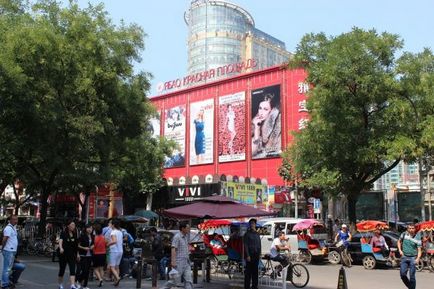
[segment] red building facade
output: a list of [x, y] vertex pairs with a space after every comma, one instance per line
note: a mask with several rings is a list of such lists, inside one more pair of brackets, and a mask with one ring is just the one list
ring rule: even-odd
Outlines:
[[[248, 183], [265, 184], [269, 186], [283, 186], [284, 182], [277, 172], [282, 161], [280, 154], [292, 141], [292, 132], [303, 129], [308, 119], [308, 113], [306, 107], [306, 94], [310, 87], [305, 82], [306, 74], [304, 70], [290, 70], [282, 66], [243, 74], [233, 77], [172, 92], [151, 98], [160, 115], [153, 126], [154, 133], [175, 141], [178, 145], [173, 157], [166, 162], [164, 175], [170, 185], [184, 186], [190, 191], [193, 185], [218, 182], [225, 179], [237, 181], [244, 179]], [[178, 196], [186, 196], [180, 189]], [[193, 194], [188, 191], [188, 197]]]

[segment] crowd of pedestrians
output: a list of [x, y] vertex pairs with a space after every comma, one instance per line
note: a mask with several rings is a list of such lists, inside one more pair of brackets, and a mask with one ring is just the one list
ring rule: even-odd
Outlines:
[[121, 228], [119, 219], [113, 219], [108, 222], [107, 226], [103, 228], [100, 224], [89, 224], [85, 225], [80, 233], [77, 229], [74, 221], [68, 221], [64, 230], [60, 236], [58, 248], [59, 261], [58, 288], [64, 289], [63, 278], [67, 265], [70, 273], [69, 285], [71, 289], [89, 289], [88, 286], [89, 277], [92, 269], [97, 281], [97, 286], [102, 287], [105, 280], [112, 281], [114, 286], [119, 286], [121, 279], [120, 265], [127, 252], [130, 252], [130, 246], [133, 241], [131, 235], [125, 230]]

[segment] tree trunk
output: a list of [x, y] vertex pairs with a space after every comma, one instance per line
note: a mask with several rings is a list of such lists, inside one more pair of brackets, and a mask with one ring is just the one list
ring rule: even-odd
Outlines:
[[41, 195], [40, 200], [40, 221], [38, 229], [38, 237], [42, 237], [45, 235], [46, 229], [46, 221], [48, 210], [48, 198], [50, 194], [47, 190], [44, 190]]
[[19, 198], [19, 194], [16, 189], [15, 183], [15, 179], [13, 182], [13, 191], [15, 198], [15, 202], [14, 202], [15, 204], [14, 215], [18, 215], [19, 214], [20, 202]]
[[88, 221], [87, 215], [88, 215], [89, 197], [89, 195], [86, 191], [85, 196], [84, 203], [80, 205], [82, 205], [81, 216], [81, 220], [87, 223]]
[[4, 178], [3, 180], [2, 178], [0, 185], [0, 196], [3, 194], [8, 184], [7, 183]]
[[149, 192], [147, 193], [146, 206], [146, 210], [151, 210], [152, 208], [153, 193]]
[[359, 194], [360, 193], [350, 193], [347, 198], [348, 214], [349, 221], [351, 224], [355, 224], [356, 222], [356, 205], [358, 200]]

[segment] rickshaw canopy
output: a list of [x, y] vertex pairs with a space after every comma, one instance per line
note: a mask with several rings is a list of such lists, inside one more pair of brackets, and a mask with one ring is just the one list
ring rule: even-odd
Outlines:
[[434, 221], [424, 221], [426, 222], [421, 222], [417, 224], [416, 225], [416, 230], [419, 231], [434, 231]]
[[215, 229], [216, 228], [226, 226], [230, 226], [232, 222], [230, 220], [224, 219], [218, 219], [214, 220], [208, 220], [198, 225], [198, 228], [201, 230]]
[[371, 232], [377, 230], [375, 229], [385, 230], [383, 229], [388, 229], [389, 227], [387, 223], [381, 221], [371, 220], [365, 220], [367, 221], [363, 221], [356, 224], [356, 227], [357, 231], [362, 232]]

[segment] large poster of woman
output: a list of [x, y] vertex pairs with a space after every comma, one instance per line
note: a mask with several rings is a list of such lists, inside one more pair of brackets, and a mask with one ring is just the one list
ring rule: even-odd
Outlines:
[[208, 99], [208, 100], [192, 103], [190, 106], [190, 165], [205, 164], [213, 163], [213, 152], [214, 146], [213, 142], [214, 126], [214, 99]]
[[234, 94], [223, 96], [219, 98], [219, 135], [218, 146], [219, 162], [225, 162], [245, 160], [245, 92], [240, 92]]
[[166, 156], [164, 167], [167, 168], [183, 166], [185, 165], [185, 145], [186, 123], [185, 113], [186, 109], [185, 105], [181, 105], [167, 110], [165, 110], [164, 125], [164, 136], [168, 139], [173, 140], [177, 145], [172, 154], [168, 159]]
[[257, 159], [280, 156], [281, 150], [281, 122], [280, 99], [280, 85], [276, 85], [255, 90], [252, 91], [252, 112], [251, 135], [252, 155], [252, 159]]

